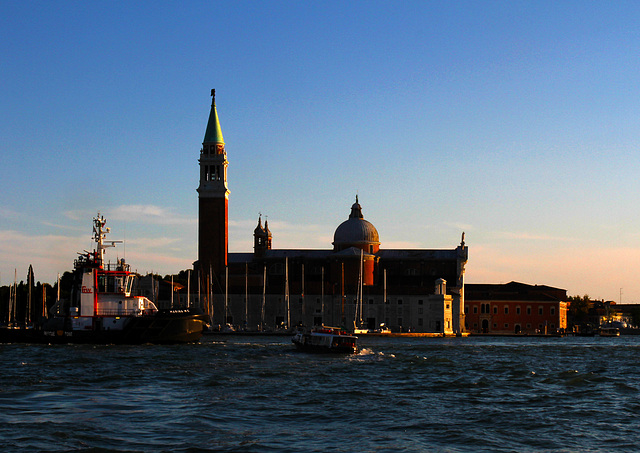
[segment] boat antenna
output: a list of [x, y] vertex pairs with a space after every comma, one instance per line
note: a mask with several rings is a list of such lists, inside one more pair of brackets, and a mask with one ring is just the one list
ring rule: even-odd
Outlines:
[[109, 247], [115, 247], [116, 243], [120, 243], [123, 241], [109, 241], [105, 244], [105, 239], [107, 234], [110, 233], [110, 228], [106, 227], [106, 219], [98, 212], [97, 216], [93, 220], [94, 224], [93, 231], [94, 235], [93, 238], [97, 245], [95, 260], [99, 268], [104, 268], [104, 259], [105, 249]]

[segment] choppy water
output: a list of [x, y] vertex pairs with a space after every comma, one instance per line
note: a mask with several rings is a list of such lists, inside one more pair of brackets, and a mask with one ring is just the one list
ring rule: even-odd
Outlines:
[[389, 451], [637, 451], [640, 444], [640, 337], [533, 339], [529, 338], [361, 339], [362, 352], [355, 356], [323, 356], [295, 352], [287, 337], [205, 337], [200, 344], [175, 346], [79, 346], [0, 345], [0, 451], [292, 451], [382, 452]]

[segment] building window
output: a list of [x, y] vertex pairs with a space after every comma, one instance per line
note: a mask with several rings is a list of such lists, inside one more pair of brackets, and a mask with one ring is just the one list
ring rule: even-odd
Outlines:
[[369, 304], [374, 304], [374, 299], [369, 299]]
[[418, 318], [418, 326], [423, 326], [423, 318]]
[[517, 306], [516, 309], [516, 314], [519, 315], [521, 314], [521, 310], [520, 306]]
[[508, 306], [504, 306], [504, 314], [509, 314], [509, 308]]
[[497, 323], [494, 323], [493, 326], [494, 329], [497, 329]]
[[446, 304], [446, 309], [449, 310], [450, 308], [450, 304]]
[[403, 300], [402, 299], [398, 299], [397, 302], [398, 305], [402, 305], [403, 304]]
[[478, 309], [477, 305], [474, 305], [473, 308], [473, 313], [476, 314], [478, 313]]
[[423, 305], [423, 300], [421, 299], [419, 300], [418, 301], [418, 305]]
[[418, 309], [418, 314], [423, 314], [423, 309], [424, 308], [420, 307]]
[[527, 324], [526, 325], [527, 329], [531, 329], [531, 324], [529, 323]]
[[531, 308], [529, 305], [526, 309], [527, 315], [531, 315]]
[[498, 309], [497, 306], [494, 306], [493, 309], [493, 313], [496, 314], [498, 313]]
[[550, 309], [550, 313], [553, 317], [555, 314], [555, 307], [551, 307]]
[[504, 326], [505, 329], [508, 329], [509, 328], [509, 324], [507, 323], [505, 323]]
[[543, 307], [541, 306], [539, 306], [538, 311], [539, 315], [543, 315]]
[[464, 312], [466, 316], [469, 312], [469, 307], [467, 306], [465, 306], [464, 311]]

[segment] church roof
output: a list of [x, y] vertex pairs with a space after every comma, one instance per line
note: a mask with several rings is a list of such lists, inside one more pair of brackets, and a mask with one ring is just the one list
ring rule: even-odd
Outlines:
[[377, 254], [381, 259], [390, 260], [404, 260], [408, 261], [419, 260], [457, 260], [457, 249], [380, 249]]
[[465, 284], [465, 297], [469, 300], [511, 300], [534, 301], [559, 301], [566, 300], [566, 290], [544, 285], [531, 285], [513, 281], [505, 284]]
[[379, 244], [379, 235], [377, 229], [369, 222], [363, 218], [361, 207], [356, 196], [356, 201], [351, 208], [351, 213], [348, 220], [339, 225], [334, 234], [334, 245], [339, 244], [357, 244], [364, 243]]
[[215, 90], [212, 90], [212, 101], [211, 110], [203, 143], [213, 143], [224, 144], [224, 141], [219, 121], [216, 107], [215, 102]]
[[294, 258], [319, 259], [327, 259], [333, 252], [330, 250], [306, 249], [273, 249], [265, 251], [264, 257], [268, 259], [284, 259], [285, 257]]

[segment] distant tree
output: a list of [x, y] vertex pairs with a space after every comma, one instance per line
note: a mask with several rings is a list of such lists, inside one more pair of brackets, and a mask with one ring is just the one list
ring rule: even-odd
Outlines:
[[567, 299], [570, 303], [568, 311], [569, 325], [581, 325], [587, 323], [589, 318], [589, 310], [593, 303], [589, 295], [586, 294], [582, 296], [571, 296]]

